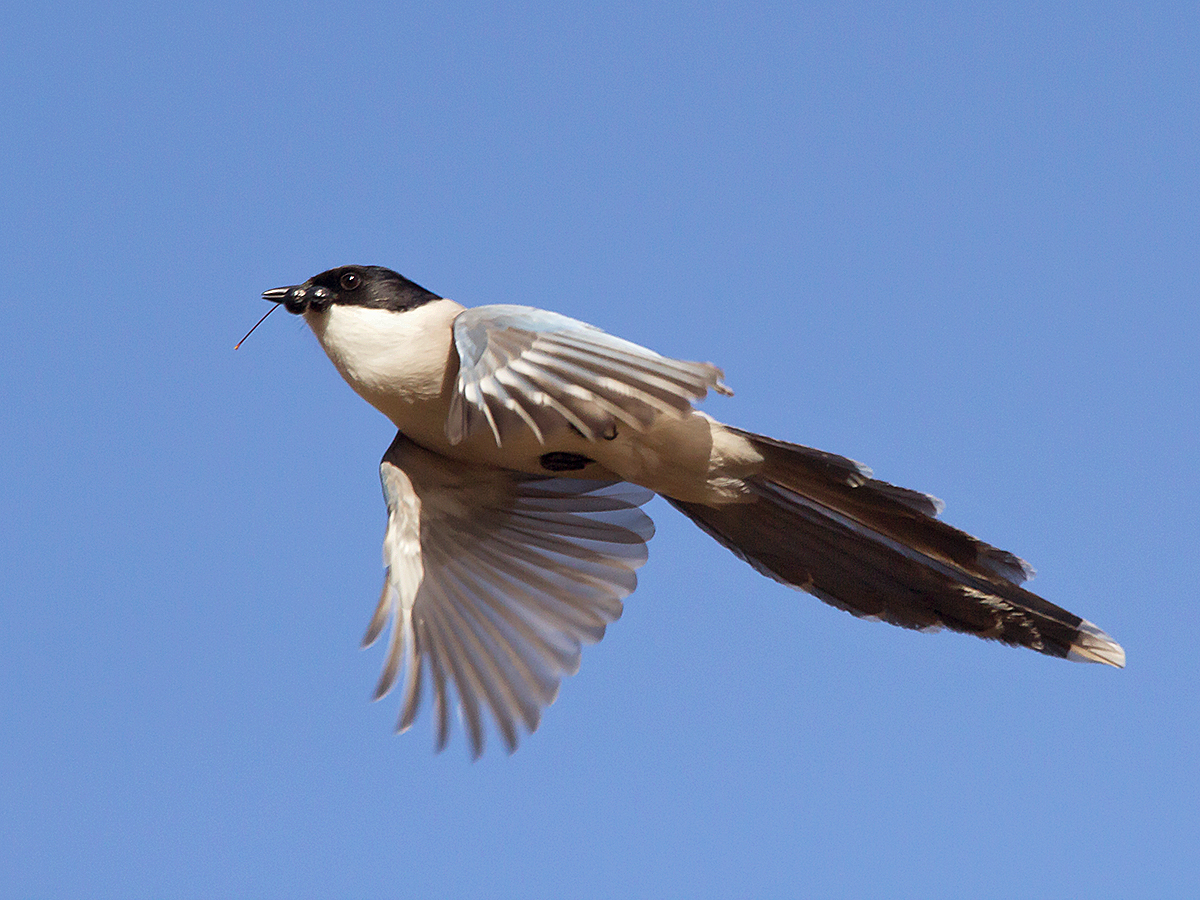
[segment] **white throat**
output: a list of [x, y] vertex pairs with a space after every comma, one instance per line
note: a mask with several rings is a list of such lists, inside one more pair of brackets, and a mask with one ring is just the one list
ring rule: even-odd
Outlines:
[[453, 348], [452, 320], [465, 308], [451, 300], [438, 299], [403, 312], [337, 304], [322, 310], [307, 310], [304, 317], [334, 365], [356, 392], [390, 419], [402, 431], [424, 424], [429, 417], [441, 415], [444, 424], [448, 380], [457, 374], [457, 356]]

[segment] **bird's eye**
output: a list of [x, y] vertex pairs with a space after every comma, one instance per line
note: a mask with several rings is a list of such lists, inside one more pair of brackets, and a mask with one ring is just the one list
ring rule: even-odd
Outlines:
[[361, 278], [356, 272], [345, 272], [340, 279], [340, 287], [346, 291], [352, 291], [358, 288], [361, 283]]

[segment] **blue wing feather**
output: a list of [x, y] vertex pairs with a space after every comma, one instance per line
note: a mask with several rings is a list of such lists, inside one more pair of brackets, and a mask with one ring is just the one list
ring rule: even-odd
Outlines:
[[642, 431], [662, 415], [684, 415], [711, 390], [729, 394], [721, 370], [712, 364], [671, 359], [570, 317], [525, 306], [497, 305], [464, 310], [454, 322], [454, 338], [461, 365], [447, 423], [447, 437], [455, 444], [480, 431], [489, 431], [499, 447], [518, 430], [527, 430], [544, 444], [548, 436], [570, 427], [592, 441], [610, 432], [619, 424]]

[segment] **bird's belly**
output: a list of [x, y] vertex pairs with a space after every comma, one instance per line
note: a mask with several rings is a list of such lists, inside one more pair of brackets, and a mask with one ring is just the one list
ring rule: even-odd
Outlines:
[[738, 501], [742, 477], [757, 468], [762, 459], [747, 442], [700, 412], [677, 418], [664, 417], [643, 432], [622, 426], [611, 439], [588, 440], [566, 426], [539, 441], [530, 431], [507, 436], [502, 447], [498, 447], [490, 432], [477, 432], [458, 445], [450, 445], [443, 428], [401, 429], [406, 435], [426, 448], [463, 461], [537, 474], [630, 481], [669, 497], [692, 502], [723, 503]]

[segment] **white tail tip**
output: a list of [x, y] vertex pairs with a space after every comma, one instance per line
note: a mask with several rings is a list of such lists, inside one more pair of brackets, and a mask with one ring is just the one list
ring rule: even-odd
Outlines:
[[1125, 650], [1102, 630], [1088, 620], [1083, 620], [1078, 627], [1078, 634], [1068, 654], [1068, 658], [1078, 661], [1107, 664], [1119, 668], [1125, 668]]

